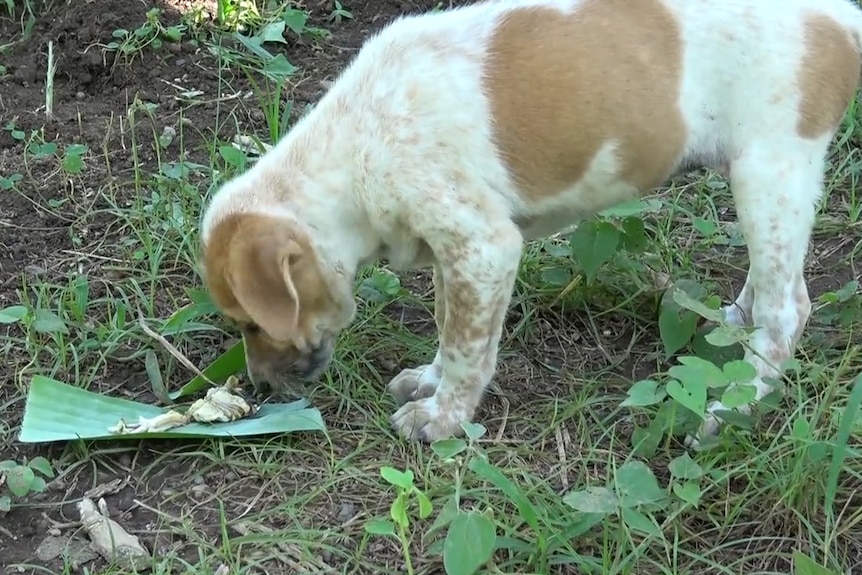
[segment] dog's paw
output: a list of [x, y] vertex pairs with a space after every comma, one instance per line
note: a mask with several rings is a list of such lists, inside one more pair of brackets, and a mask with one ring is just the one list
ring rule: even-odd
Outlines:
[[688, 448], [696, 451], [701, 448], [701, 441], [717, 435], [721, 425], [721, 421], [714, 415], [714, 411], [724, 409], [720, 402], [714, 402], [709, 405], [704, 419], [695, 435], [687, 434], [684, 444]]
[[443, 410], [435, 395], [404, 404], [392, 417], [393, 427], [403, 438], [430, 443], [437, 440], [455, 437], [462, 433], [461, 423], [466, 421], [462, 410]]
[[425, 365], [417, 368], [405, 369], [403, 370], [391, 380], [387, 387], [388, 391], [394, 398], [399, 406], [401, 406], [411, 401], [423, 399], [433, 396], [439, 384], [439, 378], [433, 377], [435, 369], [434, 365]]
[[[712, 401], [707, 408], [705, 418], [695, 435], [687, 434], [685, 441], [685, 446], [691, 449], [696, 450], [700, 450], [702, 441], [708, 438], [715, 437], [718, 433], [722, 424], [722, 420], [716, 415], [716, 412], [723, 411], [732, 411], [719, 401]], [[751, 407], [747, 405], [743, 405], [731, 410], [746, 415], [751, 413]]]

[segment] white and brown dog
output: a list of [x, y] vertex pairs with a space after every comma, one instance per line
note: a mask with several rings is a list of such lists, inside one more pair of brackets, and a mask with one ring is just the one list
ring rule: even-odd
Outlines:
[[[433, 266], [439, 346], [433, 363], [402, 371], [387, 386], [401, 404], [392, 421], [402, 436], [429, 441], [460, 433], [460, 423], [470, 421], [496, 369], [497, 351], [524, 240], [551, 233], [605, 208], [653, 190], [682, 168], [710, 166], [727, 173], [750, 257], [750, 269], [737, 301], [725, 308], [730, 321], [758, 326], [745, 358], [757, 367], [757, 399], [771, 391], [763, 378], [779, 376], [779, 364], [791, 357], [812, 308], [802, 271], [823, 181], [826, 153], [859, 80], [862, 13], [848, 0], [496, 0], [444, 12], [400, 18], [371, 38], [317, 106], [250, 170], [222, 186], [201, 221], [205, 281], [216, 304], [243, 332], [250, 376], [260, 390], [292, 378], [313, 379], [328, 365], [336, 336], [354, 317], [353, 285], [358, 266], [385, 257], [394, 268]], [[701, 434], [715, 432], [719, 424], [714, 414], [701, 426]]]

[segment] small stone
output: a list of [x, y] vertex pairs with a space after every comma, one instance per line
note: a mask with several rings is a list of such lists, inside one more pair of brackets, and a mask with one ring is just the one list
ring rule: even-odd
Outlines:
[[79, 90], [76, 94], [76, 98], [79, 100], [83, 100], [84, 99], [86, 95], [84, 92], [80, 91]]
[[64, 550], [66, 545], [66, 540], [60, 537], [49, 535], [38, 546], [35, 551], [35, 554], [38, 559], [43, 562], [49, 562], [60, 557]]
[[354, 517], [356, 513], [355, 505], [351, 503], [343, 503], [340, 508], [337, 517], [340, 522], [344, 523], [348, 521]]
[[25, 272], [31, 275], [36, 276], [40, 276], [45, 274], [47, 270], [40, 266], [31, 264], [26, 266], [25, 267]]
[[62, 536], [61, 530], [55, 527], [54, 528], [48, 529], [47, 532], [49, 536], [58, 537]]
[[175, 62], [175, 64], [177, 67], [181, 67], [185, 65], [186, 63], [186, 59], [182, 58], [178, 58]]

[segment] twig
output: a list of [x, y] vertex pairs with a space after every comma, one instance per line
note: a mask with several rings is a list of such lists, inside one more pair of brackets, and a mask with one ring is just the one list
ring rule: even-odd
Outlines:
[[157, 333], [148, 326], [140, 309], [138, 311], [139, 325], [144, 332], [158, 342], [172, 355], [182, 364], [196, 374], [201, 377], [211, 385], [217, 385], [199, 369], [185, 356], [164, 337]]
[[48, 59], [46, 75], [45, 102], [45, 112], [46, 116], [49, 120], [53, 120], [53, 96], [54, 78], [56, 70], [56, 65], [53, 54], [53, 41], [48, 41]]
[[555, 435], [560, 466], [561, 473], [560, 475], [562, 486], [567, 491], [569, 487], [569, 482], [567, 472], [567, 461], [565, 441], [561, 430], [558, 426], [555, 430]]

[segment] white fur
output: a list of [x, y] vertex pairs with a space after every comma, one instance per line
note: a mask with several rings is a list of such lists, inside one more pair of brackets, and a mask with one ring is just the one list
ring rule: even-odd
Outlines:
[[[482, 90], [482, 65], [489, 39], [504, 12], [529, 5], [575, 10], [581, 0], [500, 0], [435, 14], [400, 18], [370, 40], [318, 105], [254, 167], [222, 188], [202, 218], [203, 242], [219, 218], [238, 211], [280, 213], [306, 227], [324, 263], [351, 280], [361, 264], [385, 257], [395, 268], [438, 266], [437, 290], [456, 272], [467, 275], [484, 299], [473, 320], [487, 323], [488, 335], [482, 342], [443, 353], [444, 341], [431, 365], [399, 374], [391, 385], [408, 401], [393, 418], [402, 434], [432, 440], [458, 431], [458, 424], [471, 418], [494, 369], [503, 319], [491, 296], [511, 290], [523, 239], [553, 232], [636, 194], [633, 188], [617, 179], [616, 142], [606, 142], [581, 181], [560, 195], [539, 201], [528, 200], [514, 184], [493, 143], [489, 103]], [[678, 164], [697, 163], [729, 170], [741, 226], [750, 247], [751, 270], [729, 318], [741, 324], [745, 319], [762, 328], [754, 338], [755, 352], [762, 354], [776, 344], [791, 354], [800, 323], [804, 324], [810, 309], [807, 298], [793, 297], [805, 289], [802, 272], [817, 201], [821, 196], [824, 161], [831, 135], [808, 141], [795, 135], [800, 97], [797, 76], [803, 49], [803, 14], [808, 10], [828, 14], [858, 35], [862, 32], [860, 12], [845, 0], [663, 0], [680, 24], [684, 46], [684, 76], [679, 99], [689, 136]], [[761, 377], [778, 375], [778, 369], [748, 352]], [[469, 247], [459, 259], [443, 259], [440, 254], [459, 242]], [[712, 417], [700, 431], [713, 434], [719, 422]], [[771, 389], [758, 377], [758, 400]], [[518, 230], [515, 221], [531, 221], [531, 229]], [[438, 328], [448, 321], [443, 313]]]

